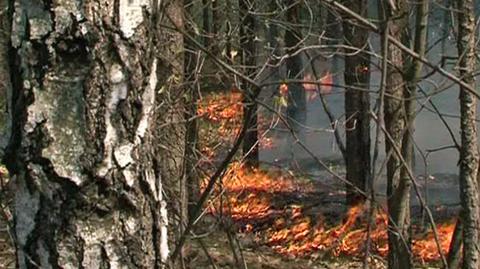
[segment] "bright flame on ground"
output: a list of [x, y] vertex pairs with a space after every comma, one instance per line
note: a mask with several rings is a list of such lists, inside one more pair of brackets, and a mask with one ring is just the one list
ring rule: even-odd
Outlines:
[[248, 220], [257, 221], [268, 218], [275, 214], [277, 215], [282, 213], [282, 210], [273, 208], [270, 200], [270, 196], [275, 193], [302, 191], [308, 190], [309, 186], [301, 186], [295, 183], [288, 177], [278, 172], [269, 174], [265, 172], [255, 169], [251, 171], [243, 168], [236, 162], [229, 170], [223, 180], [223, 187], [227, 192], [228, 202], [219, 206], [219, 202], [210, 208], [210, 212], [215, 213], [221, 210], [229, 215], [233, 220], [240, 221], [246, 221]]
[[240, 130], [243, 113], [242, 94], [238, 92], [233, 92], [229, 94], [221, 94], [208, 96], [198, 104], [197, 114], [201, 116], [205, 119], [213, 123], [219, 124], [218, 131], [219, 135], [225, 137], [235, 137]]
[[[440, 260], [440, 255], [437, 250], [437, 246], [432, 232], [429, 232], [424, 238], [413, 241], [413, 252], [424, 261], [429, 261]], [[442, 250], [445, 256], [448, 252], [451, 241], [452, 235], [455, 228], [455, 224], [451, 223], [437, 225], [437, 232]]]
[[[216, 131], [221, 138], [226, 139], [233, 139], [240, 131], [243, 119], [243, 112], [242, 93], [236, 90], [229, 93], [224, 93], [212, 95], [205, 98], [198, 104], [197, 113], [200, 116], [204, 119], [219, 126]], [[274, 140], [272, 137], [262, 136], [259, 140], [259, 147], [265, 149], [274, 147]], [[269, 124], [268, 120], [265, 117], [259, 116], [257, 120], [259, 130], [265, 130]], [[210, 149], [205, 149], [205, 151], [213, 151]]]
[[[226, 192], [227, 201], [220, 207], [218, 202], [209, 211], [215, 214], [222, 210], [240, 225], [241, 232], [254, 232], [259, 244], [265, 243], [278, 253], [296, 257], [305, 256], [318, 251], [327, 252], [336, 256], [343, 255], [363, 256], [365, 249], [365, 243], [367, 239], [367, 209], [362, 205], [351, 208], [340, 224], [330, 227], [324, 223], [325, 217], [308, 215], [302, 206], [289, 204], [281, 207], [275, 204], [275, 194], [278, 200], [289, 193], [311, 193], [315, 191], [311, 184], [297, 182], [292, 176], [283, 174], [279, 172], [268, 173], [258, 170], [248, 171], [236, 163], [229, 171], [224, 180], [223, 187]], [[387, 232], [387, 217], [385, 213], [377, 213], [370, 232], [371, 244], [371, 252], [385, 257], [388, 253]], [[440, 258], [432, 232], [428, 232], [426, 235], [414, 237], [412, 249], [416, 259], [423, 262], [429, 262], [439, 260]], [[454, 227], [454, 224], [439, 224], [437, 228], [440, 243], [443, 253], [447, 253]]]

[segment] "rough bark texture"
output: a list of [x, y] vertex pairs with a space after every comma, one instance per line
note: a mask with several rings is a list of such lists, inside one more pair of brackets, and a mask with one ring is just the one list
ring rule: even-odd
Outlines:
[[[461, 87], [460, 95], [461, 123], [460, 121], [461, 133], [460, 166], [460, 185], [462, 213], [463, 235], [463, 269], [475, 269], [479, 268], [479, 255], [477, 246], [479, 239], [479, 216], [477, 172], [479, 167], [479, 157], [477, 145], [477, 129], [475, 120], [476, 118], [477, 101], [475, 97], [466, 90]], [[459, 65], [460, 75], [463, 81], [467, 83], [473, 88], [475, 88], [475, 83], [474, 72], [476, 67], [475, 48], [475, 17], [473, 0], [459, 0], [457, 8], [462, 12], [458, 16], [458, 33], [457, 44], [459, 59]]]
[[[393, 149], [393, 145], [399, 149], [403, 148], [402, 140], [407, 123], [404, 102], [405, 83], [403, 75], [404, 61], [402, 51], [394, 45], [389, 43], [387, 51], [387, 56], [391, 65], [388, 69], [388, 76], [384, 108], [385, 112], [385, 127], [392, 140], [386, 138], [386, 153], [388, 157], [391, 153], [387, 163], [387, 183], [388, 211], [391, 218], [389, 220], [389, 230], [388, 234], [389, 242], [388, 264], [390, 269], [407, 269], [412, 267], [410, 225], [410, 191], [411, 183], [410, 179], [402, 177], [402, 156], [398, 156]], [[396, 9], [392, 9], [388, 3], [381, 1], [380, 4], [386, 4], [385, 10], [387, 19], [390, 19], [389, 34], [394, 38], [401, 41], [408, 22], [408, 14], [407, 1], [403, 0], [393, 1]]]
[[[171, 24], [168, 17], [181, 27], [182, 17], [180, 0], [162, 1], [162, 7], [150, 6], [148, 1], [110, 1], [88, 0], [82, 2], [70, 0], [38, 1], [34, 2], [16, 0], [12, 23], [12, 72], [14, 113], [13, 118], [13, 132], [7, 152], [6, 162], [15, 184], [15, 200], [14, 211], [18, 268], [143, 268], [162, 268], [167, 261], [172, 230], [168, 228], [181, 212], [182, 157], [184, 152], [183, 95], [178, 85], [182, 78], [182, 36], [172, 31], [158, 28], [157, 17], [164, 24]], [[148, 13], [141, 7], [147, 5]]]
[[[255, 5], [255, 0], [240, 0], [239, 5], [241, 22], [240, 27], [240, 46], [242, 49], [242, 62], [245, 67], [245, 74], [251, 78], [255, 73], [256, 66], [255, 25], [255, 19], [254, 15]], [[257, 104], [253, 98], [254, 94], [253, 87], [246, 82], [243, 82], [242, 89], [244, 93], [244, 102], [245, 110], [248, 110], [250, 107], [254, 109], [254, 115], [247, 123], [248, 129], [245, 135], [243, 143], [243, 153], [245, 156], [245, 161], [247, 166], [254, 167], [258, 166], [258, 142], [257, 117], [256, 113], [257, 109]], [[246, 116], [244, 120], [249, 120]]]
[[9, 1], [5, 0], [1, 0], [0, 3], [0, 72], [0, 158], [2, 158], [10, 136], [11, 130], [11, 103], [12, 86], [10, 80], [9, 54], [10, 52], [10, 32], [11, 26], [10, 17], [12, 6], [9, 6]]
[[[368, 40], [369, 33], [367, 29], [358, 26], [359, 24], [352, 19], [345, 18], [343, 25], [346, 46], [347, 45], [358, 49], [362, 51], [346, 51], [344, 77], [346, 86], [345, 98], [346, 138], [346, 158], [347, 180], [359, 189], [365, 192], [367, 188], [367, 183], [370, 178], [370, 116], [369, 118], [370, 106], [369, 93], [355, 89], [357, 87], [368, 89], [370, 77], [370, 62]], [[368, 6], [368, 0], [353, 0], [343, 3], [353, 11], [365, 17], [367, 16]], [[354, 187], [347, 185], [347, 204], [352, 206], [365, 201], [366, 197], [358, 193]]]

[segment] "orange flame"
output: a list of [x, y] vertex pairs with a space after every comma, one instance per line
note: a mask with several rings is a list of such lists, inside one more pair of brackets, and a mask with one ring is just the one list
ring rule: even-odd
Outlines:
[[[386, 212], [377, 213], [369, 235], [367, 231], [367, 218], [364, 205], [359, 205], [349, 209], [342, 223], [329, 228], [324, 222], [324, 216], [313, 216], [308, 214], [303, 207], [295, 204], [279, 207], [274, 204], [273, 198], [275, 194], [298, 193], [314, 193], [315, 189], [312, 184], [300, 183], [292, 176], [276, 172], [269, 173], [259, 170], [246, 170], [240, 164], [236, 164], [231, 167], [222, 187], [227, 191], [228, 202], [222, 207], [209, 211], [214, 214], [222, 210], [239, 223], [241, 232], [254, 232], [259, 243], [264, 242], [276, 252], [289, 256], [297, 257], [305, 256], [318, 251], [328, 252], [335, 256], [344, 255], [362, 256], [365, 252], [367, 236], [370, 236], [371, 252], [383, 256], [388, 255], [387, 231], [388, 221]], [[440, 259], [432, 231], [423, 236], [416, 236], [413, 241], [412, 250], [416, 259], [425, 262], [435, 261]], [[437, 226], [441, 246], [443, 253], [447, 253], [454, 226], [453, 224], [442, 224]]]
[[[438, 251], [433, 232], [429, 232], [424, 238], [413, 241], [413, 252], [423, 261], [427, 262], [431, 261], [440, 260], [440, 255]], [[437, 224], [437, 233], [439, 238], [439, 242], [443, 253], [445, 256], [448, 252], [451, 241], [452, 235], [454, 231], [455, 227], [455, 223]]]
[[[243, 115], [242, 93], [238, 90], [234, 90], [230, 93], [225, 93], [210, 95], [198, 103], [197, 114], [207, 121], [216, 124], [216, 133], [219, 137], [220, 140], [227, 140], [228, 143], [239, 133], [242, 125]], [[262, 148], [274, 148], [274, 141], [272, 137], [263, 136], [259, 138], [259, 146]], [[259, 130], [265, 130], [269, 124], [267, 119], [259, 114], [258, 121]], [[210, 148], [204, 148], [205, 151], [209, 153], [214, 151]]]

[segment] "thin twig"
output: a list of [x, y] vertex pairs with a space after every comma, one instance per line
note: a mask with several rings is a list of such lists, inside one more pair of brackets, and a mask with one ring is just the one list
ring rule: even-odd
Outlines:
[[[473, 88], [467, 83], [457, 76], [447, 71], [440, 66], [432, 63], [427, 59], [425, 57], [421, 57], [420, 55], [404, 45], [402, 42], [389, 35], [388, 36], [389, 41], [396, 46], [401, 50], [409, 55], [415, 59], [418, 60], [430, 68], [436, 71], [445, 77], [451, 80], [460, 85], [462, 90], [466, 90], [477, 98], [480, 98], [480, 94]], [[337, 1], [333, 0], [321, 0], [326, 3], [353, 17], [376, 33], [381, 33], [380, 29], [374, 24], [367, 19], [348, 8]]]
[[201, 238], [196, 238], [197, 242], [198, 241], [201, 248], [204, 252], [207, 257], [208, 260], [212, 268], [213, 269], [218, 269], [218, 266], [217, 268], [216, 264], [211, 256], [208, 251], [206, 247]]

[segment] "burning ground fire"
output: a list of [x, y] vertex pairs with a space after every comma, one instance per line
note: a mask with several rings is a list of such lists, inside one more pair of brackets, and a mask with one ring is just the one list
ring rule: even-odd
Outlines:
[[[319, 212], [312, 214], [298, 199], [292, 199], [297, 193], [316, 195], [321, 193], [310, 183], [300, 182], [292, 176], [279, 172], [266, 172], [259, 170], [250, 171], [235, 163], [228, 172], [223, 181], [222, 187], [225, 191], [224, 202], [212, 202], [209, 207], [209, 213], [216, 215], [229, 216], [239, 227], [240, 232], [253, 234], [258, 244], [266, 244], [276, 252], [293, 257], [302, 257], [315, 253], [327, 253], [337, 256], [360, 256], [364, 255], [367, 236], [367, 209], [361, 205], [351, 208], [339, 224], [326, 224], [326, 217]], [[370, 232], [371, 244], [370, 253], [382, 256], [386, 256], [388, 252], [387, 235], [387, 215], [383, 212], [377, 213]], [[440, 259], [432, 231], [419, 235], [415, 235], [412, 247], [416, 259], [421, 262], [432, 262]], [[447, 253], [455, 224], [439, 224], [437, 229], [443, 253]]]
[[[232, 93], [226, 94], [217, 94], [208, 96], [198, 104], [197, 114], [207, 121], [216, 125], [215, 131], [218, 136], [227, 140], [235, 138], [240, 131], [243, 118], [243, 111], [242, 94], [238, 91], [233, 91]], [[259, 141], [260, 148], [271, 148], [274, 144], [273, 138], [269, 137], [263, 136]], [[268, 129], [269, 121], [260, 114], [258, 117], [258, 126], [259, 130], [264, 130]], [[212, 151], [208, 148], [204, 148], [205, 152]]]
[[239, 92], [235, 92], [228, 94], [221, 94], [209, 96], [199, 103], [199, 105], [197, 113], [202, 116], [211, 121], [219, 123], [226, 121], [231, 122], [236, 121], [240, 121], [242, 116], [243, 111], [242, 100], [242, 94]]
[[211, 123], [218, 124], [217, 132], [221, 136], [235, 137], [240, 129], [243, 112], [242, 95], [238, 91], [230, 94], [221, 94], [208, 96], [198, 104], [197, 114]]
[[[361, 205], [349, 209], [341, 221], [337, 218], [328, 218], [317, 205], [316, 210], [312, 210], [311, 200], [320, 201], [319, 196], [325, 193], [319, 187], [280, 171], [247, 170], [237, 163], [233, 163], [217, 190], [217, 195], [208, 206], [209, 213], [219, 216], [227, 216], [235, 222], [240, 232], [253, 235], [257, 243], [267, 245], [280, 254], [295, 257], [301, 257], [316, 253], [326, 253], [338, 256], [363, 256], [368, 235], [370, 239], [370, 253], [386, 257], [388, 252], [387, 233], [387, 216], [385, 212], [377, 211], [369, 233], [367, 231], [367, 208]], [[206, 98], [199, 104], [198, 113], [204, 119], [216, 125], [216, 134], [223, 139], [231, 139], [240, 129], [243, 111], [240, 92], [228, 95], [222, 94]], [[415, 235], [412, 244], [412, 250], [417, 261], [424, 262], [438, 261], [440, 257], [432, 231], [421, 233], [414, 228]], [[443, 254], [447, 253], [455, 224], [437, 224], [439, 239]], [[267, 138], [261, 141], [261, 147], [272, 147], [275, 142]], [[214, 158], [216, 152], [211, 148], [205, 147], [204, 152], [208, 152], [208, 158]], [[260, 130], [267, 120], [259, 118]], [[328, 223], [334, 219], [337, 223]]]

